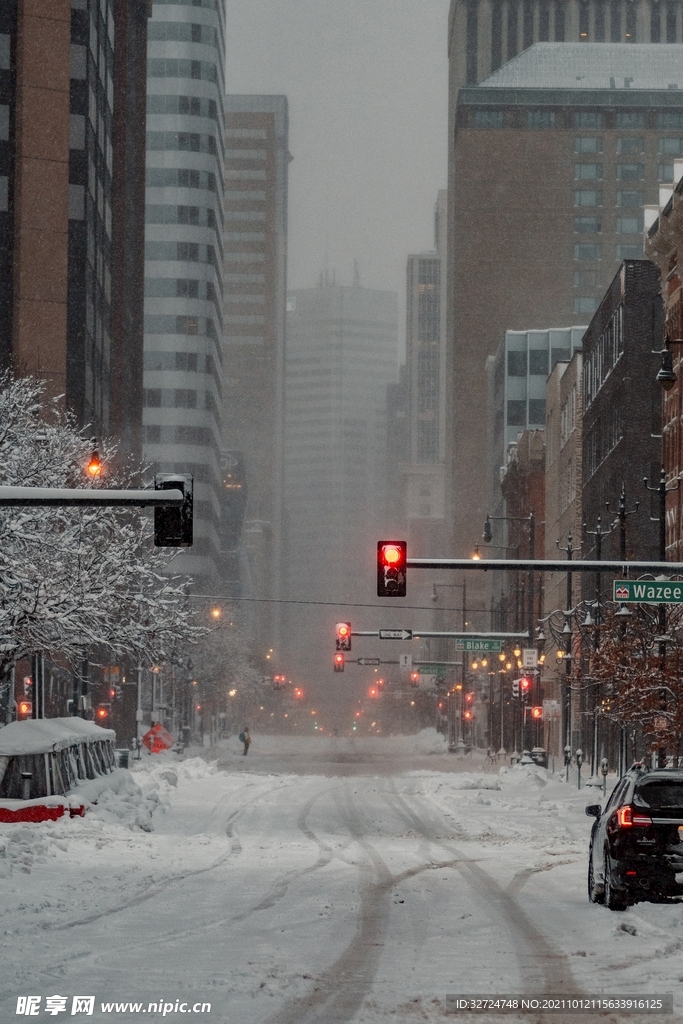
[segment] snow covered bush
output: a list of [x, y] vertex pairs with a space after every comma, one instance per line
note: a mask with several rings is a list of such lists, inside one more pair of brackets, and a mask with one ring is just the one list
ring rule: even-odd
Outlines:
[[[0, 679], [6, 679], [13, 662], [36, 652], [60, 655], [75, 664], [89, 648], [107, 648], [113, 656], [127, 654], [144, 663], [163, 661], [199, 638], [205, 630], [193, 625], [183, 580], [163, 574], [173, 554], [153, 546], [150, 519], [139, 509], [103, 508], [21, 508], [0, 508]], [[90, 439], [82, 437], [72, 419], [60, 411], [58, 401], [47, 402], [42, 382], [30, 377], [15, 379], [7, 373], [0, 375], [0, 484], [49, 487], [131, 487], [134, 471], [107, 471], [96, 484], [86, 477], [85, 467], [91, 453]], [[104, 466], [114, 466], [115, 444], [104, 441], [99, 451]]]

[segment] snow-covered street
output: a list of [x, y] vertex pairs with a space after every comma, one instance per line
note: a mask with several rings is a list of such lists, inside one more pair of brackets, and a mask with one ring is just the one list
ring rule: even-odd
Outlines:
[[[429, 730], [416, 737], [357, 740], [256, 737], [248, 759], [234, 739], [200, 757], [149, 756], [83, 817], [39, 824], [0, 825], [1, 1021], [15, 1020], [18, 996], [41, 995], [38, 1020], [71, 1018], [73, 996], [96, 996], [92, 1019], [129, 1022], [165, 1016], [177, 1019], [185, 1004], [197, 1019], [223, 1024], [327, 1024], [444, 1020], [447, 994], [674, 994], [675, 1017], [683, 1012], [683, 907], [641, 904], [621, 914], [587, 903], [586, 854], [591, 821], [583, 811], [594, 795], [539, 768], [498, 768], [477, 755], [461, 758], [443, 752], [442, 740]], [[48, 1015], [45, 997], [69, 997], [64, 1011]], [[139, 1010], [102, 1010], [102, 1003], [137, 1003]]]

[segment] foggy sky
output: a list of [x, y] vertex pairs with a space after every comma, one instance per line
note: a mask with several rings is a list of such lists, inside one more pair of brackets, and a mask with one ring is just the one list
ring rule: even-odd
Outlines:
[[227, 92], [285, 94], [289, 97], [290, 135], [289, 252], [288, 282], [290, 288], [315, 286], [326, 261], [338, 284], [351, 284], [354, 258], [359, 260], [361, 285], [404, 292], [406, 254], [433, 248], [433, 211], [437, 190], [446, 186], [447, 134], [447, 0], [227, 0]]

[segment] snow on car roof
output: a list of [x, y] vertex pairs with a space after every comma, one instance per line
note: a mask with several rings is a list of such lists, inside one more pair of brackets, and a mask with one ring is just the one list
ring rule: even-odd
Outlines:
[[76, 742], [94, 742], [98, 740], [115, 740], [115, 730], [101, 728], [93, 723], [76, 717], [62, 718], [16, 721], [0, 729], [0, 756], [30, 755], [64, 748]]

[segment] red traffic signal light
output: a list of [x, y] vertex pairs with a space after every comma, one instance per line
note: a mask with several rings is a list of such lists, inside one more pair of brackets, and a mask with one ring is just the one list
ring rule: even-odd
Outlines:
[[24, 719], [32, 717], [32, 701], [26, 700], [20, 700], [17, 705], [17, 715], [18, 719]]
[[338, 622], [335, 627], [336, 631], [336, 651], [351, 651], [351, 635], [352, 637], [351, 623], [345, 622]]
[[466, 702], [470, 703], [473, 702], [474, 695], [473, 692], [469, 692], [465, 694], [465, 698]]
[[468, 709], [463, 712], [463, 719], [467, 721], [472, 720], [474, 716], [472, 710]]
[[345, 657], [343, 653], [336, 653], [334, 657], [334, 672], [344, 672]]
[[109, 717], [110, 713], [110, 706], [107, 704], [101, 704], [97, 706], [95, 713], [95, 717], [97, 721], [102, 722], [106, 721]]
[[379, 691], [377, 687], [375, 686], [371, 686], [368, 691], [368, 696], [371, 698], [377, 698], [379, 695]]
[[377, 595], [383, 597], [405, 597], [407, 590], [407, 543], [403, 541], [379, 541], [377, 547]]
[[535, 706], [531, 708], [531, 715], [532, 719], [537, 720], [543, 720], [543, 710], [542, 706]]
[[522, 700], [527, 700], [529, 696], [532, 685], [532, 680], [527, 675], [519, 680], [519, 686]]
[[413, 687], [419, 687], [419, 672], [415, 671], [411, 672], [410, 679], [410, 685]]

